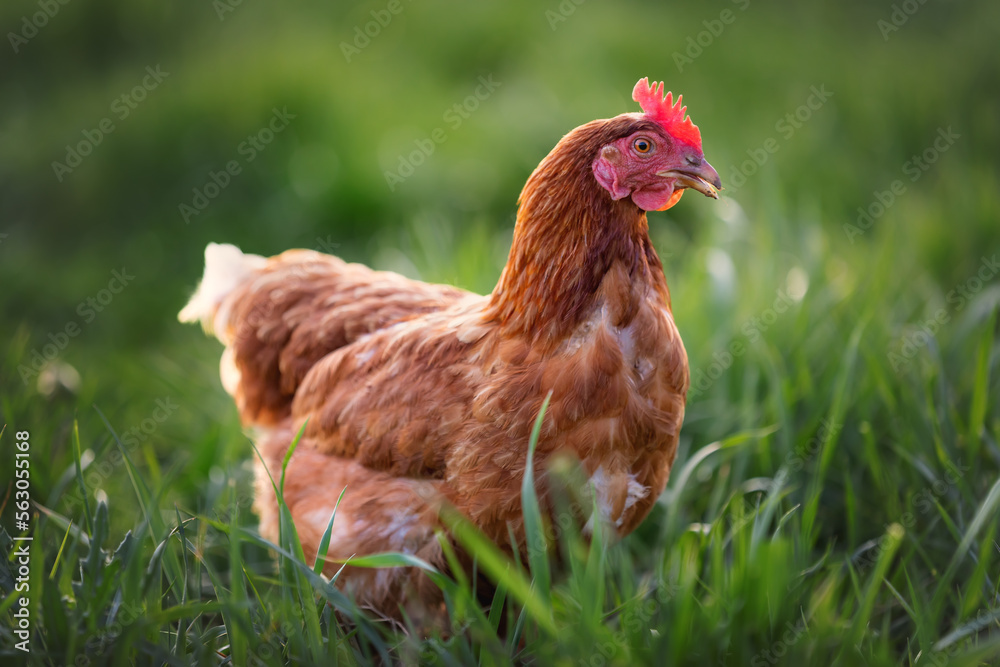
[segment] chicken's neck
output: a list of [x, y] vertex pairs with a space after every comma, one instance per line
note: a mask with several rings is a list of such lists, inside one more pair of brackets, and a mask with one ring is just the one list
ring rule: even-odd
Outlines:
[[594, 179], [589, 163], [558, 155], [558, 147], [539, 166], [529, 179], [521, 195], [513, 242], [507, 263], [491, 298], [490, 315], [510, 333], [556, 344], [575, 330], [608, 295], [602, 293], [602, 283], [610, 270], [627, 271], [630, 288], [627, 293], [618, 292], [613, 298], [627, 300], [620, 311], [634, 315], [640, 299], [649, 298], [651, 290], [669, 308], [669, 295], [661, 263], [650, 241], [646, 216], [629, 198], [614, 202]]

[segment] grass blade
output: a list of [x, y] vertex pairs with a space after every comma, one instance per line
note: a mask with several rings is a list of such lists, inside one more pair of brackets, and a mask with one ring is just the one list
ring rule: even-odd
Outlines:
[[323, 533], [313, 566], [313, 570], [318, 574], [322, 573], [326, 555], [328, 551], [337, 510], [347, 490], [346, 485], [338, 497], [327, 527]]
[[544, 400], [534, 424], [529, 441], [528, 451], [521, 492], [523, 518], [529, 565], [536, 589], [547, 606], [549, 601], [551, 582], [548, 557], [548, 546], [543, 525], [543, 520], [535, 488], [534, 457], [545, 414], [552, 395], [551, 390]]

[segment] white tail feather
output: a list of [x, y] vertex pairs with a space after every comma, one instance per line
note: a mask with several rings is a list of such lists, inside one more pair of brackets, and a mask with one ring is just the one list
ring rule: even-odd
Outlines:
[[179, 312], [178, 319], [182, 322], [200, 322], [207, 333], [224, 336], [225, 331], [220, 329], [216, 320], [216, 315], [224, 299], [240, 284], [249, 278], [266, 264], [266, 259], [257, 255], [245, 254], [234, 245], [209, 243], [205, 251], [205, 268], [202, 280], [198, 288], [186, 306]]

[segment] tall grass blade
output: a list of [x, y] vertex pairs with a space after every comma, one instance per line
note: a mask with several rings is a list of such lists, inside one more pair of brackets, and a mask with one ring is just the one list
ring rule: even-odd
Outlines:
[[546, 411], [552, 396], [551, 390], [544, 399], [530, 435], [527, 458], [522, 483], [521, 494], [523, 518], [529, 565], [535, 586], [544, 604], [549, 605], [551, 581], [548, 556], [548, 545], [545, 534], [542, 515], [535, 488], [534, 457]]

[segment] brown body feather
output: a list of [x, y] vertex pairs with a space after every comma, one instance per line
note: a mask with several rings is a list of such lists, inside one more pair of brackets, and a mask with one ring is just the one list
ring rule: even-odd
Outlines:
[[[511, 254], [494, 293], [482, 296], [374, 271], [311, 252], [292, 251], [271, 259], [234, 289], [211, 311], [219, 337], [229, 345], [223, 365], [229, 364], [227, 387], [235, 394], [245, 424], [261, 427], [261, 446], [270, 469], [276, 473], [295, 431], [308, 419], [305, 436], [286, 473], [286, 498], [309, 557], [314, 555], [338, 495], [347, 486], [328, 555], [333, 559], [392, 550], [410, 552], [441, 566], [441, 553], [434, 534], [440, 502], [450, 502], [496, 542], [507, 544], [511, 533], [523, 547], [520, 494], [530, 429], [546, 395], [552, 393], [537, 451], [539, 476], [552, 456], [564, 451], [578, 458], [594, 483], [603, 519], [627, 534], [645, 517], [664, 487], [675, 455], [688, 383], [687, 358], [671, 314], [669, 295], [661, 264], [650, 242], [645, 213], [628, 198], [613, 201], [594, 179], [590, 165], [599, 147], [648, 123], [631, 115], [585, 125], [567, 135], [533, 172], [522, 192]], [[407, 570], [366, 571], [355, 567], [342, 577], [364, 604], [393, 617], [404, 600], [423, 601], [423, 614], [437, 603], [426, 581]], [[277, 537], [276, 504], [269, 484], [260, 483], [258, 502], [263, 535]]]

